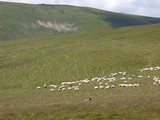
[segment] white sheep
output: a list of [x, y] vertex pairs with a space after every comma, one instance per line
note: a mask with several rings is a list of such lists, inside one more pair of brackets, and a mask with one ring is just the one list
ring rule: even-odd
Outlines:
[[139, 75], [138, 78], [143, 78], [143, 76], [141, 75]]
[[115, 85], [111, 85], [111, 88], [115, 88]]
[[99, 86], [100, 89], [103, 89], [105, 87], [103, 86]]
[[38, 85], [36, 89], [41, 89], [40, 85], [39, 87]]
[[125, 77], [123, 77], [119, 79], [123, 80], [127, 80], [126, 79]]
[[127, 87], [133, 87], [133, 85], [132, 84], [128, 84]]
[[138, 87], [140, 85], [138, 84], [119, 84], [120, 87]]
[[98, 80], [98, 77], [94, 77], [96, 78], [92, 78], [91, 82], [92, 81]]
[[94, 89], [98, 89], [98, 86], [95, 86]]
[[123, 76], [127, 75], [127, 72], [123, 72], [122, 74]]
[[79, 88], [74, 88], [75, 91], [79, 91]]
[[100, 85], [102, 85], [101, 81], [99, 84]]
[[57, 88], [57, 85], [49, 85], [50, 88], [54, 87], [52, 88]]
[[54, 90], [54, 89], [50, 89], [51, 92], [56, 90]]
[[127, 87], [129, 85], [125, 84], [119, 84], [119, 87]]
[[72, 90], [72, 88], [70, 87], [68, 87], [68, 90]]
[[158, 82], [160, 85], [160, 80]]
[[134, 78], [128, 77], [128, 80], [132, 80]]
[[62, 82], [61, 85], [66, 85], [66, 82]]
[[65, 88], [62, 88], [62, 91], [65, 91]]
[[123, 72], [119, 72], [119, 74], [123, 74]]
[[109, 85], [107, 84], [109, 83], [105, 83], [105, 86]]
[[105, 89], [109, 89], [110, 87], [108, 84], [105, 88]]
[[123, 87], [123, 84], [119, 84], [119, 87]]
[[79, 91], [79, 86], [74, 86], [71, 88], [75, 91]]
[[81, 86], [82, 84], [83, 83], [78, 83], [78, 86]]
[[113, 78], [109, 78], [109, 82], [115, 82], [116, 80], [116, 78], [114, 76]]
[[100, 82], [101, 80], [101, 78], [99, 78], [98, 77], [97, 82]]
[[48, 85], [44, 84], [44, 88], [47, 88], [47, 86]]
[[153, 82], [153, 85], [155, 86], [159, 85], [155, 82]]
[[133, 87], [138, 87], [140, 85], [138, 84], [133, 84]]

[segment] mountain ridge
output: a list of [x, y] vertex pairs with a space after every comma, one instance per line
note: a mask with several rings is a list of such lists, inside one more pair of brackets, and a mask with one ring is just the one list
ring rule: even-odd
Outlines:
[[123, 14], [111, 12], [93, 8], [72, 6], [70, 5], [54, 5], [42, 4], [34, 5], [30, 4], [16, 3], [0, 2], [0, 40], [6, 40], [17, 39], [30, 38], [46, 36], [49, 36], [61, 34], [68, 34], [77, 32], [102, 30], [105, 29], [109, 29], [122, 27], [129, 26], [140, 25], [151, 24], [160, 23], [160, 18], [147, 17], [143, 16], [139, 16], [127, 14]]

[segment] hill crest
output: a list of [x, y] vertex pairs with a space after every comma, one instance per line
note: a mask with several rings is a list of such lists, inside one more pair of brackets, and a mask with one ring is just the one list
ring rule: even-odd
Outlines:
[[7, 40], [14, 39], [29, 38], [45, 36], [50, 36], [60, 34], [67, 34], [76, 32], [93, 31], [101, 30], [106, 29], [116, 28], [128, 26], [140, 25], [151, 24], [160, 23], [160, 18], [156, 18], [140, 16], [116, 13], [97, 9], [84, 7], [79, 7], [63, 5], [52, 5], [44, 4], [34, 5], [28, 4], [14, 3], [0, 2], [0, 40]]

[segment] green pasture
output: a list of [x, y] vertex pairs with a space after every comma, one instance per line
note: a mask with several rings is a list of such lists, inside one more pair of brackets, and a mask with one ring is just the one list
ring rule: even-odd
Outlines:
[[[50, 92], [48, 88], [37, 90], [36, 87], [50, 84], [55, 84], [59, 85], [61, 82], [82, 80], [87, 78], [89, 79], [96, 77], [106, 76], [113, 72], [126, 71], [128, 72], [127, 76], [136, 75], [136, 76], [141, 74], [145, 76], [149, 75], [153, 77], [154, 75], [159, 76], [160, 71], [139, 73], [138, 70], [145, 67], [160, 66], [160, 24], [155, 25], [128, 27], [110, 30], [106, 30], [91, 32], [83, 32], [74, 34], [58, 36], [29, 39], [5, 41], [0, 41], [0, 119], [33, 120], [42, 120], [47, 119], [54, 120], [60, 120], [64, 119], [69, 120], [116, 120], [132, 119], [133, 120], [160, 120], [160, 86], [153, 86], [151, 77], [150, 79], [145, 77], [141, 79], [136, 78], [132, 81], [135, 83], [140, 83], [140, 86], [136, 88], [122, 88], [118, 87], [118, 83], [116, 83], [117, 87], [113, 89], [105, 90], [94, 90], [93, 88], [96, 83], [83, 85], [79, 91], [74, 91]], [[87, 97], [91, 97], [92, 101], [84, 102], [84, 101]]]

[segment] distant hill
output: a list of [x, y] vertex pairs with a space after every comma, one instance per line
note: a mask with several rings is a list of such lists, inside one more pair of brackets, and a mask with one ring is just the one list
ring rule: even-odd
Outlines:
[[0, 40], [18, 39], [27, 38], [50, 36], [64, 33], [66, 34], [75, 32], [92, 31], [107, 29], [116, 28], [127, 26], [140, 25], [149, 24], [160, 23], [160, 18], [154, 18], [150, 17], [138, 16], [126, 14], [115, 13], [91, 8], [83, 7], [79, 7], [60, 5], [44, 5], [46, 4], [34, 5], [28, 4], [12, 3], [0, 2]]

